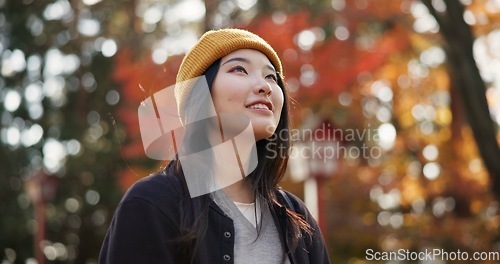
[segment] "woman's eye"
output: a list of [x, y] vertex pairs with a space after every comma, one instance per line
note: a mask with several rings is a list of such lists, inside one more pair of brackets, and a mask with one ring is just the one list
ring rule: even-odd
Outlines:
[[229, 71], [232, 72], [238, 72], [247, 73], [247, 71], [245, 70], [246, 69], [240, 66], [237, 66], [233, 68]]
[[267, 75], [266, 78], [273, 79], [271, 80], [277, 81], [277, 77], [273, 74], [269, 74], [271, 75]]

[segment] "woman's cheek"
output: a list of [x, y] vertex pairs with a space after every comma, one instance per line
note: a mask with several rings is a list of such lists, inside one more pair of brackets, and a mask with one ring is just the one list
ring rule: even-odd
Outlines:
[[277, 104], [274, 104], [278, 106], [276, 110], [275, 109], [275, 113], [276, 117], [278, 123], [279, 121], [283, 107], [284, 102], [283, 101], [283, 97], [281, 97]]

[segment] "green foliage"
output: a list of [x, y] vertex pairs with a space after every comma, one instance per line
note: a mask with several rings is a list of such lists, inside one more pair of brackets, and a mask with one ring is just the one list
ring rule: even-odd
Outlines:
[[[113, 6], [101, 7], [97, 13], [89, 7], [72, 6], [81, 3], [62, 1], [2, 1], [0, 12], [1, 22], [1, 52], [3, 57], [2, 74], [0, 78], [1, 125], [0, 180], [0, 259], [16, 262], [21, 262], [34, 257], [33, 236], [36, 232], [36, 223], [33, 212], [34, 204], [29, 200], [25, 187], [34, 173], [41, 172], [57, 179], [57, 190], [53, 199], [46, 203], [46, 240], [43, 244], [50, 261], [65, 263], [96, 261], [100, 246], [114, 209], [122, 194], [116, 183], [116, 170], [122, 164], [119, 153], [120, 139], [115, 135], [122, 133], [120, 127], [113, 122], [119, 88], [111, 79], [113, 60], [100, 52], [103, 41], [108, 40], [105, 27], [108, 22]], [[16, 93], [21, 99], [18, 106], [11, 100], [17, 96], [6, 97], [10, 93]], [[42, 127], [43, 133], [37, 130], [32, 127]], [[113, 7], [118, 9], [121, 2]], [[23, 54], [16, 57], [11, 54]]]

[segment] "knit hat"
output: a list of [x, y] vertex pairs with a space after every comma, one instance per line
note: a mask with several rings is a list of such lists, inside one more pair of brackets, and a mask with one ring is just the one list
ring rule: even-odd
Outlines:
[[183, 121], [184, 110], [187, 99], [193, 89], [193, 85], [178, 85], [184, 82], [202, 75], [210, 65], [217, 60], [225, 56], [234, 51], [241, 49], [253, 49], [261, 52], [266, 55], [282, 79], [283, 77], [283, 71], [281, 62], [277, 54], [274, 50], [267, 42], [257, 35], [246, 30], [230, 28], [230, 29], [211, 30], [202, 35], [198, 41], [185, 56], [181, 64], [176, 78], [175, 95], [177, 102], [179, 115]]

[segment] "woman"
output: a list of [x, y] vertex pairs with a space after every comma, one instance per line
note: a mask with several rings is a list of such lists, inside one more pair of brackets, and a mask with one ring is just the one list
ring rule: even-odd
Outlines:
[[[287, 135], [289, 127], [289, 99], [283, 81], [283, 70], [279, 57], [269, 44], [253, 33], [238, 29], [211, 30], [204, 34], [183, 60], [177, 76], [177, 84], [184, 84], [191, 79], [204, 76], [192, 85], [177, 85], [175, 89], [179, 115], [186, 130], [183, 146], [179, 149], [179, 159], [172, 161], [159, 173], [140, 180], [126, 193], [116, 211], [102, 247], [99, 263], [302, 263], [330, 263], [323, 239], [317, 224], [301, 201], [293, 195], [279, 189], [278, 184], [285, 172], [290, 141]], [[220, 157], [214, 147], [226, 142], [232, 142], [243, 178], [237, 178], [220, 164]], [[251, 138], [254, 147], [239, 148], [243, 143], [235, 139], [247, 127], [251, 127]], [[203, 84], [207, 85], [212, 99], [207, 103], [200, 103], [200, 97], [192, 94], [202, 90]], [[208, 154], [189, 163], [183, 157], [202, 152]], [[215, 118], [200, 119], [212, 107], [216, 110]], [[195, 171], [202, 172], [193, 177]], [[216, 185], [207, 187], [209, 182]]]

